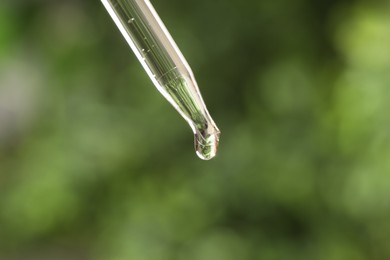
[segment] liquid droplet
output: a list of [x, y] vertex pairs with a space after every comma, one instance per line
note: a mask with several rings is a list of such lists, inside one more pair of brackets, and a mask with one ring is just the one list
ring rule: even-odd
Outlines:
[[211, 129], [208, 129], [200, 131], [196, 131], [195, 136], [194, 134], [195, 149], [198, 156], [200, 158], [204, 160], [209, 160], [215, 157], [217, 153], [218, 147], [219, 142], [220, 132], [216, 127], [211, 127]]

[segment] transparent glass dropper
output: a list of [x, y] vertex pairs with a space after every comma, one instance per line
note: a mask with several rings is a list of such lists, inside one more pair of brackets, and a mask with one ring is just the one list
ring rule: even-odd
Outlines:
[[203, 100], [191, 69], [150, 2], [147, 0], [102, 0], [103, 4], [139, 60], [152, 81], [157, 88], [161, 93], [174, 107], [188, 123], [193, 131], [195, 140], [195, 149], [197, 154], [201, 159], [208, 160], [212, 158], [216, 155], [219, 141], [220, 132], [209, 114]]

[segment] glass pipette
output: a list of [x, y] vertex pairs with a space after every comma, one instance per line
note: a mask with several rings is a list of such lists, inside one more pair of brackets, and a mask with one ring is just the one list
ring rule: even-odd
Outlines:
[[201, 159], [208, 160], [216, 156], [218, 145], [220, 132], [210, 116], [202, 98], [197, 84], [192, 71], [184, 57], [180, 51], [155, 10], [148, 0], [102, 0], [102, 2], [133, 51], [154, 84], [161, 93], [174, 107], [189, 124], [194, 134], [195, 149], [197, 154]]

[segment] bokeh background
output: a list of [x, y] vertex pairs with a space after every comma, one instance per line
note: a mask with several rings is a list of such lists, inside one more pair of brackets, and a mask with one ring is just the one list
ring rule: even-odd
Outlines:
[[154, 87], [110, 18], [100, 1], [76, 1], [2, 0], [0, 7], [0, 259], [145, 260], [187, 259], [192, 260], [278, 259], [341, 260], [390, 259], [390, 5], [388, 1], [230, 0], [186, 0], [152, 1], [193, 69], [210, 112], [222, 131], [219, 156], [207, 163], [195, 157], [191, 129]]

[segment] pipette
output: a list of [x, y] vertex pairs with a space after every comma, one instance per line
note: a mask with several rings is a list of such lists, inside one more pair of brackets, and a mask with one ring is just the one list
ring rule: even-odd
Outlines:
[[155, 10], [148, 0], [102, 0], [103, 4], [135, 54], [150, 78], [160, 92], [173, 106], [188, 123], [194, 134], [195, 149], [197, 154], [201, 159], [208, 160], [212, 158], [216, 155], [219, 141], [220, 132], [210, 116], [202, 98], [197, 84], [191, 69]]

